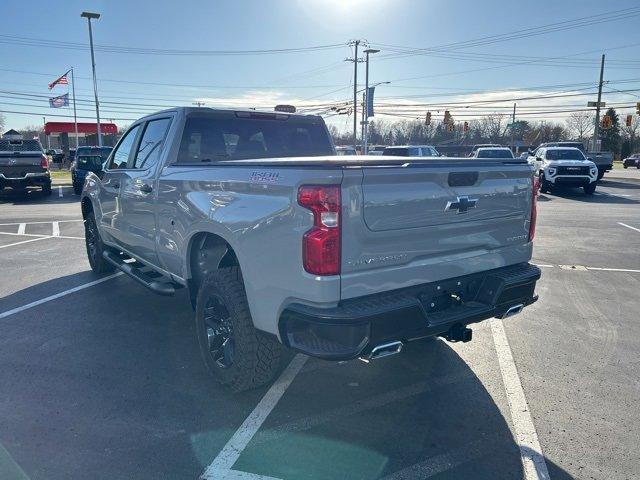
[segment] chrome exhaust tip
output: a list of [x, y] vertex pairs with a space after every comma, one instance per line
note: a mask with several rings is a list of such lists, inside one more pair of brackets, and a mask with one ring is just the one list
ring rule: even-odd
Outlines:
[[403, 347], [403, 342], [399, 341], [392, 342], [379, 345], [373, 348], [369, 354], [364, 357], [360, 359], [366, 362], [377, 359], [400, 353]]
[[523, 309], [524, 308], [524, 304], [518, 304], [510, 307], [500, 318], [503, 319], [519, 314]]

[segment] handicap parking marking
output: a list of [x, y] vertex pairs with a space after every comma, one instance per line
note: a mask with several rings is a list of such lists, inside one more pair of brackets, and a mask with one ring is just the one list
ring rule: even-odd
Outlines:
[[618, 224], [622, 226], [640, 233], [640, 229], [629, 225], [625, 223], [621, 222], [617, 222]]

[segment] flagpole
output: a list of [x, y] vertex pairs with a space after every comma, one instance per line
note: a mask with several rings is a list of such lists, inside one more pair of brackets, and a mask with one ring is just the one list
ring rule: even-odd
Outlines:
[[72, 87], [73, 103], [74, 117], [75, 137], [75, 141], [76, 151], [78, 147], [78, 131], [77, 118], [76, 107], [75, 86], [74, 73], [74, 69], [72, 66], [70, 70], [71, 71]]

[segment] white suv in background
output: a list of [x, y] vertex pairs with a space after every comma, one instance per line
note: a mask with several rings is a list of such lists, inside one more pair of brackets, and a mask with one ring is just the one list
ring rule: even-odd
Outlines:
[[539, 175], [540, 185], [540, 191], [544, 194], [556, 186], [583, 187], [585, 194], [593, 194], [596, 189], [596, 184], [598, 177], [598, 169], [594, 162], [587, 159], [579, 149], [568, 147], [544, 147], [536, 149], [535, 156], [529, 156], [529, 162], [533, 164]]

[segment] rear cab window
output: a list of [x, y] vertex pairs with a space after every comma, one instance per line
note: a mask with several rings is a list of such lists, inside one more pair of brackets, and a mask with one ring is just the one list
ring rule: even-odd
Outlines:
[[265, 113], [247, 114], [246, 116], [230, 115], [222, 117], [198, 114], [193, 114], [187, 117], [177, 158], [177, 164], [225, 161], [228, 160], [335, 155], [328, 133], [322, 123], [288, 116], [279, 116]]

